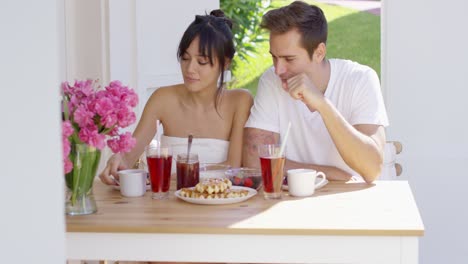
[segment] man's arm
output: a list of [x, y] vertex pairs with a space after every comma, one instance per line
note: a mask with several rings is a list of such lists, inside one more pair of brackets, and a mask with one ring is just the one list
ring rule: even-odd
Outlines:
[[274, 132], [269, 131], [255, 128], [246, 127], [245, 129], [244, 127], [243, 144], [242, 161], [244, 167], [255, 168], [260, 168], [260, 163], [258, 153], [258, 146], [265, 144], [278, 144], [279, 140], [279, 134]]
[[369, 183], [375, 180], [380, 174], [383, 161], [383, 151], [385, 143], [385, 132], [383, 126], [367, 124], [362, 124], [353, 126], [348, 123], [328, 99], [325, 98], [322, 104], [316, 108], [320, 113], [325, 124], [342, 158], [350, 167], [361, 175], [365, 181]]
[[[260, 164], [258, 155], [257, 146], [264, 144], [277, 144], [279, 141], [279, 134], [274, 132], [269, 131], [255, 128], [250, 128], [246, 127], [248, 128], [244, 128], [243, 153], [243, 166], [253, 168], [259, 168]], [[297, 162], [287, 159], [285, 165], [285, 171], [290, 169], [301, 168], [308, 168], [324, 172], [329, 180], [342, 180], [346, 181], [351, 179], [351, 175], [344, 171], [335, 167], [329, 166], [324, 166]]]
[[353, 126], [349, 124], [334, 106], [312, 82], [306, 74], [300, 74], [287, 81], [286, 88], [292, 98], [302, 101], [310, 110], [319, 112], [335, 145], [346, 164], [362, 176], [367, 183], [374, 181], [380, 174], [383, 161], [383, 150], [385, 143], [385, 134], [383, 126], [370, 124], [362, 124]]

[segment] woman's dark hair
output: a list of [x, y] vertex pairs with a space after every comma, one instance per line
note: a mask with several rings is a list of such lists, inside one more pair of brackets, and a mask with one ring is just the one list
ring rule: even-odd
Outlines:
[[301, 43], [303, 47], [307, 50], [310, 57], [312, 57], [314, 51], [321, 42], [326, 44], [328, 31], [327, 22], [323, 12], [319, 7], [299, 1], [295, 1], [289, 5], [273, 10], [268, 11], [263, 17], [261, 27], [270, 31], [270, 33], [277, 34], [281, 34], [293, 29], [297, 29], [302, 36]]
[[[224, 12], [218, 9], [210, 12], [210, 15], [196, 15], [194, 20], [185, 31], [179, 45], [177, 54], [179, 61], [185, 53], [194, 39], [198, 36], [199, 38], [199, 51], [201, 55], [208, 57], [211, 65], [213, 65], [213, 58], [216, 57], [219, 63], [219, 68], [221, 75], [220, 81], [217, 92], [217, 97], [218, 99], [224, 83], [224, 66], [227, 58], [231, 60], [234, 56], [235, 52], [232, 30], [232, 21], [224, 16]], [[215, 108], [217, 105], [217, 99], [215, 102]]]

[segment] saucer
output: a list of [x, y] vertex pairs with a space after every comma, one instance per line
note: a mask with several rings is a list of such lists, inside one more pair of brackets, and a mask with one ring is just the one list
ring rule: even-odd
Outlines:
[[[115, 190], [119, 190], [120, 192], [120, 185], [112, 185], [112, 188]], [[148, 185], [147, 183], [146, 188], [147, 191], [151, 189], [151, 185], [149, 183]]]
[[[330, 182], [326, 179], [325, 179], [322, 184], [319, 185], [315, 188], [316, 190], [321, 188], [325, 186], [325, 185], [329, 183]], [[287, 191], [289, 190], [287, 189], [289, 189], [287, 184], [283, 184], [282, 186], [282, 190]], [[315, 184], [319, 183], [322, 179], [320, 178], [316, 178], [315, 183]]]

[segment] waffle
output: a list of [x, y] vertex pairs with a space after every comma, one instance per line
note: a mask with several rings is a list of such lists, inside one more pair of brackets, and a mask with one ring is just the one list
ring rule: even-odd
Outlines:
[[183, 187], [180, 191], [180, 195], [183, 197], [193, 198], [198, 199], [215, 199], [234, 198], [238, 198], [247, 196], [250, 193], [246, 190], [236, 190], [226, 189], [224, 192], [220, 193], [214, 193], [210, 194], [206, 193], [201, 193], [194, 189], [184, 188]]
[[195, 186], [195, 190], [199, 193], [203, 193], [211, 195], [212, 194], [216, 194], [223, 193], [231, 187], [232, 185], [231, 181], [229, 179], [213, 178], [206, 178], [199, 183]]

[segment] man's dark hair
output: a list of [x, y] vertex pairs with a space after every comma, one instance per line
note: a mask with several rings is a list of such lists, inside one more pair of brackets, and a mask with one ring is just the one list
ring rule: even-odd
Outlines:
[[326, 19], [322, 10], [318, 7], [314, 5], [311, 5], [301, 1], [295, 1], [289, 5], [276, 9], [268, 11], [263, 17], [261, 27], [270, 31], [271, 34], [282, 34], [295, 29], [300, 33], [302, 37], [301, 42], [303, 47], [307, 50], [311, 58], [314, 51], [321, 42], [326, 44], [328, 28]]

